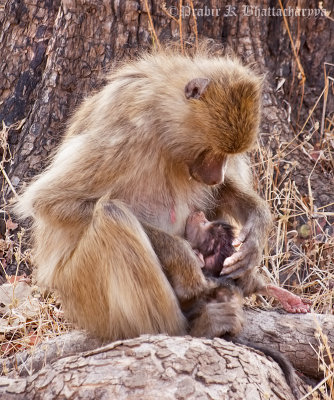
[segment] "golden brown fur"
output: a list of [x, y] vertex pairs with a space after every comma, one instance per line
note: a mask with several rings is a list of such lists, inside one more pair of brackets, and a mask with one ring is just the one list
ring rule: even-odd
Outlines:
[[[84, 101], [70, 121], [66, 135], [50, 166], [27, 187], [16, 208], [21, 217], [33, 217], [34, 248], [38, 283], [60, 291], [67, 314], [82, 327], [101, 337], [116, 339], [135, 336], [142, 333], [165, 332], [172, 334], [183, 334], [187, 327], [178, 302], [198, 295], [207, 289], [208, 283], [201, 272], [199, 264], [186, 242], [182, 238], [187, 217], [191, 211], [198, 209], [220, 215], [223, 211], [229, 213], [243, 225], [244, 246], [243, 259], [232, 259], [229, 268], [240, 274], [243, 270], [254, 266], [260, 256], [270, 216], [265, 205], [251, 189], [251, 180], [245, 151], [251, 149], [256, 140], [259, 120], [261, 78], [235, 59], [212, 57], [202, 54], [189, 57], [167, 52], [143, 55], [139, 60], [126, 64], [110, 76], [108, 84], [99, 92]], [[182, 251], [184, 261], [178, 272], [174, 262], [166, 263], [163, 270], [148, 237], [142, 228], [141, 222], [157, 228], [158, 242], [163, 241], [166, 233], [171, 244], [171, 260], [177, 259]], [[203, 305], [202, 320], [210, 321], [210, 314], [215, 315], [216, 325], [207, 329], [208, 335], [219, 334], [219, 324], [227, 312]], [[185, 85], [198, 78], [189, 89], [195, 89], [201, 96], [185, 96]], [[187, 279], [174, 279], [187, 269]], [[199, 334], [206, 334], [205, 325], [195, 330]], [[217, 179], [225, 184], [211, 186]], [[220, 175], [223, 165], [226, 170], [225, 177]]]

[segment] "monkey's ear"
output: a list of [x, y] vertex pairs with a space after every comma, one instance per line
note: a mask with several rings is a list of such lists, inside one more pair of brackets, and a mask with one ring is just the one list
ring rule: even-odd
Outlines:
[[191, 98], [195, 99], [199, 99], [205, 92], [209, 84], [210, 80], [206, 78], [195, 78], [188, 82], [185, 87], [184, 92], [185, 90], [185, 96], [187, 99], [191, 99]]

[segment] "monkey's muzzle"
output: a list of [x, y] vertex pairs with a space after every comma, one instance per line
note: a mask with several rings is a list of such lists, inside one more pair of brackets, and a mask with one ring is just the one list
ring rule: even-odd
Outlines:
[[195, 179], [196, 181], [204, 183], [211, 186], [223, 183], [227, 164], [227, 155], [217, 155], [207, 151], [201, 153], [189, 167], [189, 172], [191, 177]]

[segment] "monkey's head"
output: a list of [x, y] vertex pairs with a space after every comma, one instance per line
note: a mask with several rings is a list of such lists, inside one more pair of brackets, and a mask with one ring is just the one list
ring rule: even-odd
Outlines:
[[197, 211], [190, 214], [187, 220], [185, 230], [185, 237], [191, 245], [193, 249], [197, 250], [202, 256], [204, 260], [204, 273], [209, 276], [219, 276], [222, 270], [225, 259], [230, 256], [235, 252], [232, 242], [234, 238], [234, 234], [232, 226], [222, 221], [215, 221], [211, 222], [206, 219], [205, 214], [201, 211]]
[[191, 213], [187, 219], [185, 230], [185, 237], [189, 242], [193, 248], [199, 249], [204, 255], [212, 254], [215, 252], [215, 248], [220, 246], [225, 247], [232, 251], [231, 254], [235, 251], [232, 246], [232, 242], [234, 238], [234, 234], [232, 226], [222, 221], [209, 221], [202, 211], [196, 211]]
[[260, 118], [260, 112], [262, 77], [258, 76], [250, 68], [242, 66], [238, 61], [227, 59], [213, 59], [214, 67], [208, 70], [206, 74], [190, 80], [185, 84], [184, 91], [188, 111], [185, 124], [189, 130], [189, 141], [198, 144], [197, 153], [188, 165], [190, 174], [194, 179], [209, 185], [221, 184], [224, 179], [224, 171], [229, 155], [246, 152], [254, 146], [257, 137]]
[[193, 248], [200, 249], [202, 244], [207, 241], [208, 236], [207, 232], [210, 226], [210, 222], [207, 219], [202, 211], [197, 211], [190, 214], [187, 220], [185, 230], [185, 237], [189, 242]]

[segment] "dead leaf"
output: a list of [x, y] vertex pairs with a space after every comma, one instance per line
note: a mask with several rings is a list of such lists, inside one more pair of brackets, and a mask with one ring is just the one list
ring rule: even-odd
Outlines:
[[0, 239], [0, 251], [5, 251], [7, 248], [8, 247], [6, 241], [4, 239]]
[[32, 346], [33, 346], [40, 342], [41, 340], [41, 336], [36, 334], [36, 333], [33, 332], [29, 334], [27, 340], [28, 340], [28, 344]]
[[3, 316], [0, 320], [0, 333], [5, 333], [24, 325], [28, 319], [32, 320], [38, 317], [40, 308], [39, 301], [33, 295], [33, 288], [24, 281], [20, 281], [15, 283], [6, 283], [0, 286], [0, 311]]
[[10, 218], [6, 221], [6, 229], [10, 231], [11, 230], [15, 230], [18, 226], [18, 224], [13, 222]]
[[31, 281], [30, 277], [27, 277], [26, 274], [22, 274], [24, 275], [18, 275], [8, 276], [7, 278], [7, 282], [13, 284], [15, 284], [19, 282], [23, 282], [30, 283]]
[[20, 345], [16, 346], [13, 344], [9, 342], [0, 345], [0, 353], [7, 356], [11, 354], [13, 354], [21, 347]]

